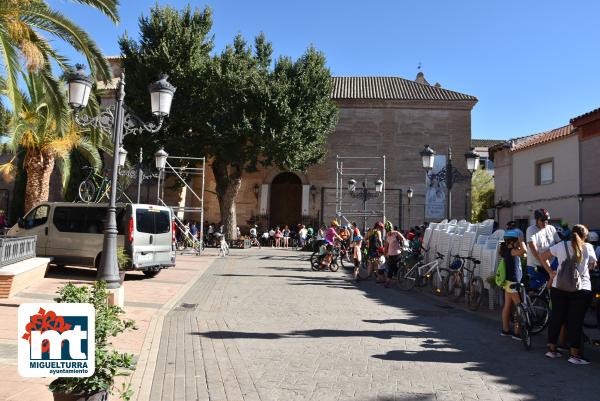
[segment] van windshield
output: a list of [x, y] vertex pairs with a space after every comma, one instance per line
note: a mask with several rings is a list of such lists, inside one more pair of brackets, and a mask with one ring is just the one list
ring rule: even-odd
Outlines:
[[147, 209], [141, 208], [136, 210], [136, 229], [138, 232], [152, 234], [161, 234], [170, 232], [171, 224], [169, 212], [165, 210]]

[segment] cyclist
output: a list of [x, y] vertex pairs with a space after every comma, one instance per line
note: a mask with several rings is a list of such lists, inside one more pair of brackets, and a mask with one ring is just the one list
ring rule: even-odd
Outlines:
[[510, 288], [513, 284], [521, 282], [523, 275], [520, 257], [526, 253], [526, 247], [524, 242], [520, 240], [518, 231], [514, 230], [509, 230], [504, 233], [504, 241], [500, 244], [499, 253], [504, 261], [506, 272], [506, 280], [503, 286], [505, 293], [505, 297], [504, 306], [502, 312], [502, 325], [501, 336], [512, 336], [513, 339], [520, 340], [520, 332], [511, 332], [510, 327], [511, 314], [513, 305], [517, 305], [521, 302], [517, 289]]
[[376, 222], [373, 228], [368, 232], [366, 237], [367, 245], [367, 262], [368, 274], [367, 279], [372, 275], [373, 271], [377, 269], [379, 261], [378, 249], [383, 247], [383, 244], [381, 231], [384, 227], [383, 222]]
[[343, 239], [339, 234], [338, 236], [337, 229], [339, 228], [339, 224], [336, 220], [332, 220], [330, 224], [330, 226], [326, 231], [324, 235], [324, 238], [327, 243], [332, 244], [333, 244], [335, 240], [341, 241], [342, 243]]
[[565, 323], [567, 327], [568, 342], [570, 349], [570, 355], [568, 362], [578, 365], [585, 365], [591, 363], [580, 354], [582, 338], [582, 329], [585, 313], [592, 299], [591, 283], [589, 269], [595, 267], [596, 258], [591, 245], [584, 243], [589, 233], [585, 225], [577, 224], [572, 228], [570, 240], [565, 243], [555, 245], [540, 255], [546, 267], [550, 258], [557, 257], [561, 269], [564, 262], [570, 259], [575, 263], [578, 278], [577, 291], [567, 291], [558, 288], [557, 272], [551, 272], [552, 286], [551, 292], [552, 310], [548, 331], [548, 351], [545, 355], [550, 358], [556, 358], [562, 356], [557, 347], [557, 342], [561, 328]]
[[259, 247], [260, 249], [261, 247], [261, 246], [260, 242], [257, 237], [257, 230], [258, 226], [256, 225], [252, 226], [249, 231], [251, 241], [251, 245], [254, 245]]

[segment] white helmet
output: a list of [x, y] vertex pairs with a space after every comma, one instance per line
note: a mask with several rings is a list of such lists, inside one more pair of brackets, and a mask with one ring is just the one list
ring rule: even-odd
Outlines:
[[588, 235], [588, 241], [591, 242], [598, 242], [600, 239], [600, 238], [597, 232], [591, 231]]

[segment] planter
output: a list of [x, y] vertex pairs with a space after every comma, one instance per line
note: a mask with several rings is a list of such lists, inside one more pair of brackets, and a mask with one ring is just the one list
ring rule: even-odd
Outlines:
[[53, 393], [54, 401], [108, 401], [108, 391], [102, 391], [97, 393], [91, 394], [73, 394]]
[[125, 279], [126, 271], [124, 271], [120, 270], [119, 273], [120, 280], [120, 284], [123, 284]]

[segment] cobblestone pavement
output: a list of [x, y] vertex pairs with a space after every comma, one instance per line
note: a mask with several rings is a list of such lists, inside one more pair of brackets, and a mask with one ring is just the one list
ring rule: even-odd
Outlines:
[[368, 282], [354, 284], [341, 269], [336, 273], [310, 271], [306, 255], [289, 251], [254, 250], [233, 252], [230, 257], [216, 261], [184, 297], [181, 304], [168, 314], [165, 321], [150, 400], [209, 400], [213, 401], [376, 400], [444, 401], [465, 400], [563, 400], [600, 401], [600, 360], [595, 352], [591, 356], [595, 364], [588, 366], [571, 366], [565, 359], [551, 360], [544, 357], [545, 341], [543, 336], [534, 337], [534, 349], [527, 353], [518, 341], [498, 336], [498, 323], [449, 306], [446, 302], [416, 293], [404, 293]]

